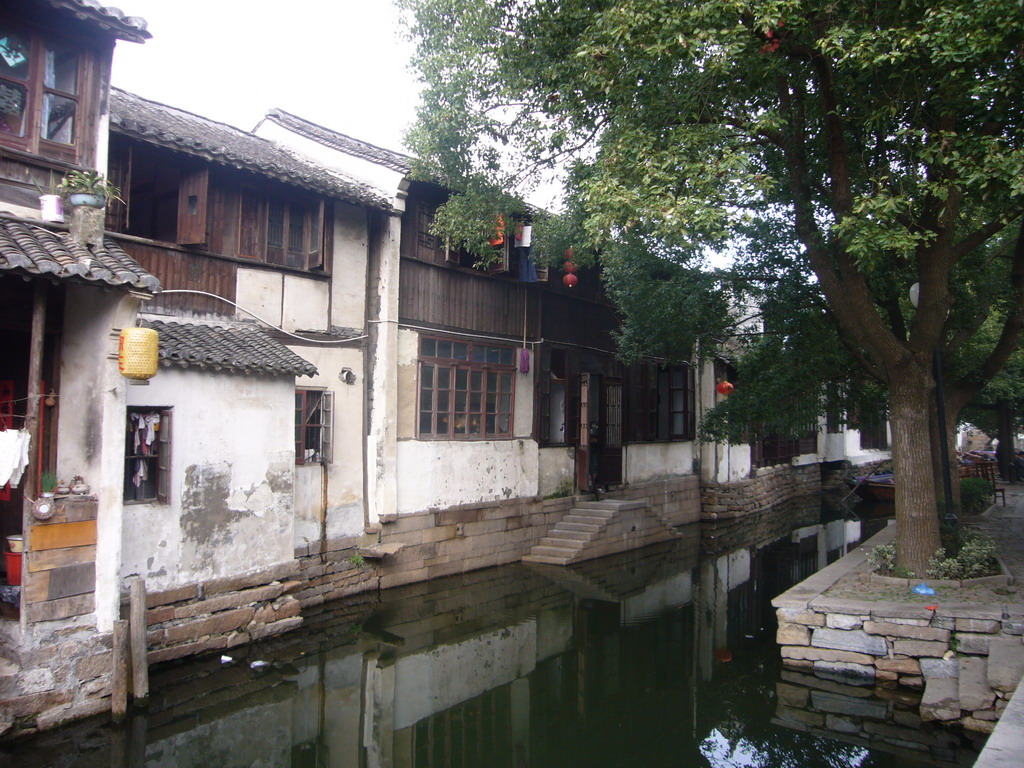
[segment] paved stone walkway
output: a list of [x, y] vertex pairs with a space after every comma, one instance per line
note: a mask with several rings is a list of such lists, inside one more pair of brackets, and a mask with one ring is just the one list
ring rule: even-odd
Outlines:
[[1024, 585], [1024, 483], [1001, 484], [1006, 490], [1006, 506], [997, 503], [981, 516], [964, 519], [964, 525], [987, 534], [996, 542], [1000, 557], [1004, 564], [1014, 577], [1014, 584]]
[[[964, 524], [989, 535], [996, 541], [1000, 557], [1013, 576], [1015, 585], [1024, 585], [1024, 483], [1002, 484], [1006, 489], [1006, 507], [997, 504], [979, 517], [965, 519]], [[974, 768], [1019, 768], [1024, 762], [1020, 753], [1024, 740], [1024, 697], [1018, 689], [976, 763]]]

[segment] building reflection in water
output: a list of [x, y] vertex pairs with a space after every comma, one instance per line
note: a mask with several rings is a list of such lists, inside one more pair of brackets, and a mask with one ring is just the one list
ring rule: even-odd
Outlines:
[[[309, 615], [303, 630], [260, 645], [229, 650], [225, 656], [153, 669], [149, 710], [118, 730], [85, 724], [47, 734], [5, 751], [24, 768], [59, 763], [74, 768], [103, 764], [134, 768], [288, 766], [293, 768], [486, 767], [637, 765], [787, 766], [915, 765], [914, 760], [885, 747], [809, 730], [797, 703], [822, 701], [821, 692], [801, 696], [798, 681], [783, 681], [774, 640], [775, 622], [769, 599], [860, 543], [861, 522], [839, 517], [823, 523], [817, 499], [813, 504], [715, 526], [688, 526], [675, 541], [571, 567], [510, 566], [399, 588], [324, 607]], [[950, 764], [974, 752], [947, 742]]]

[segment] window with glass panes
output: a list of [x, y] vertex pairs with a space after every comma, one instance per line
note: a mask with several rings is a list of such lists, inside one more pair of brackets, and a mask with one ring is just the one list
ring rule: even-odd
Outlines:
[[73, 161], [78, 160], [82, 126], [89, 117], [83, 113], [82, 92], [83, 76], [93, 65], [93, 56], [72, 44], [46, 38], [6, 21], [0, 21], [0, 143], [53, 158]]
[[511, 347], [482, 342], [423, 337], [420, 341], [418, 435], [422, 438], [457, 439], [483, 439], [512, 437], [515, 370], [515, 350]]

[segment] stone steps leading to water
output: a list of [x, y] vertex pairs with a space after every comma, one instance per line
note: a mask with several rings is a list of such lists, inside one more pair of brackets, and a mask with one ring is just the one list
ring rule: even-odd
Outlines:
[[603, 500], [581, 502], [572, 508], [523, 559], [524, 562], [564, 565], [633, 549], [673, 538], [678, 535], [673, 526], [640, 501]]

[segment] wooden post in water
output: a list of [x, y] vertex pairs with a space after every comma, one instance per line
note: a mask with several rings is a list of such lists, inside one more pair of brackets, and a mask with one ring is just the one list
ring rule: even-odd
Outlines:
[[130, 599], [130, 645], [132, 676], [132, 692], [136, 706], [143, 706], [147, 704], [149, 692], [148, 681], [146, 604], [147, 598], [144, 580], [140, 577], [129, 578]]
[[113, 720], [118, 723], [122, 722], [127, 710], [129, 675], [129, 621], [119, 619], [114, 621], [112, 638], [113, 662], [111, 688], [111, 711]]

